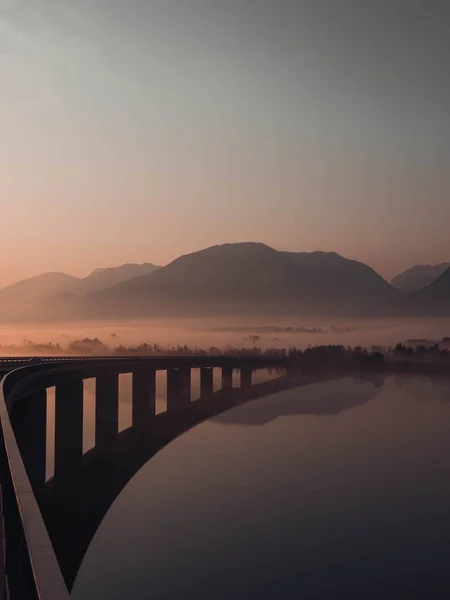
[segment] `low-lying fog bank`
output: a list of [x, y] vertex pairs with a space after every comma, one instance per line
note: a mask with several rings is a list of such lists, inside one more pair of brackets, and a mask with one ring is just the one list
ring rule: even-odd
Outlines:
[[334, 344], [370, 346], [375, 345], [391, 346], [410, 339], [418, 339], [439, 341], [450, 334], [450, 319], [380, 320], [367, 320], [300, 318], [295, 321], [281, 318], [266, 321], [259, 319], [170, 319], [105, 322], [66, 323], [47, 325], [30, 324], [19, 328], [9, 324], [0, 328], [0, 355], [8, 355], [48, 353], [48, 344], [59, 344], [65, 352], [74, 340], [97, 339], [105, 346], [112, 349], [122, 346], [134, 346], [142, 343], [155, 344], [164, 348], [187, 345], [191, 348], [207, 349], [212, 346], [223, 349], [229, 346], [241, 348], [257, 346], [263, 348], [286, 348], [293, 346], [304, 348], [309, 346]]

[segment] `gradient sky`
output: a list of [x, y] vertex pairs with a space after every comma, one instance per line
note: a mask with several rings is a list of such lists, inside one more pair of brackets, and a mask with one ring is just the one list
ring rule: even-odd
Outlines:
[[369, 263], [387, 278], [415, 263], [450, 261], [450, 6], [445, 0], [0, 0], [0, 285], [50, 269], [83, 275], [95, 268], [131, 261], [165, 264], [177, 256], [216, 243], [252, 240], [290, 251], [332, 250]]

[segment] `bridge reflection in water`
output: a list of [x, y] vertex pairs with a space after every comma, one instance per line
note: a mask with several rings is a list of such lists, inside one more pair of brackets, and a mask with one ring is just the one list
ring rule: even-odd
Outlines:
[[[280, 364], [235, 361], [227, 361], [219, 368], [214, 364], [198, 367], [191, 361], [172, 361], [173, 368], [167, 368], [167, 361], [134, 361], [107, 361], [94, 364], [48, 365], [14, 371], [5, 380], [7, 403], [11, 408], [11, 420], [22, 458], [67, 586], [71, 588], [84, 555], [95, 532], [112, 503], [131, 478], [156, 452], [188, 429], [205, 420], [245, 401], [298, 385], [297, 377], [285, 376], [286, 367]], [[125, 430], [120, 420], [119, 388], [125, 384], [130, 385], [131, 403]], [[261, 381], [257, 367], [273, 369], [268, 381]]]

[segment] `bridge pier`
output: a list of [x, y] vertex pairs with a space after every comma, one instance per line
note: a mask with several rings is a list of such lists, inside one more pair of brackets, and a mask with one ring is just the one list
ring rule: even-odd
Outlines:
[[178, 369], [167, 369], [167, 412], [175, 412], [179, 411], [182, 407], [181, 394], [181, 371]]
[[57, 385], [55, 395], [55, 479], [59, 479], [65, 476], [66, 472], [78, 467], [82, 461], [83, 451], [83, 380], [78, 380], [69, 383]]
[[169, 369], [167, 372], [167, 412], [176, 412], [182, 409], [190, 403], [191, 399], [191, 368], [182, 368], [180, 369]]
[[241, 368], [240, 374], [241, 382], [241, 388], [246, 388], [251, 387], [252, 383], [252, 369], [250, 368]]
[[202, 367], [200, 373], [200, 379], [201, 397], [209, 396], [209, 395], [213, 394], [214, 389], [213, 378], [214, 373], [213, 368], [209, 367]]
[[137, 426], [140, 421], [156, 415], [156, 374], [155, 370], [149, 369], [139, 369], [132, 372], [132, 425]]
[[182, 401], [185, 405], [191, 403], [191, 368], [184, 368], [180, 370], [180, 378], [181, 376], [180, 385], [180, 389]]
[[95, 430], [95, 445], [100, 447], [112, 443], [118, 435], [119, 423], [119, 378], [118, 374], [99, 375], [96, 379], [96, 392], [95, 401], [96, 407]]
[[223, 367], [222, 370], [222, 388], [223, 390], [227, 390], [232, 389], [233, 385], [233, 368], [231, 367]]
[[22, 405], [23, 409], [20, 420], [16, 428], [16, 438], [27, 473], [34, 491], [38, 490], [44, 486], [46, 481], [46, 457], [47, 435], [47, 391], [45, 389], [25, 398]]

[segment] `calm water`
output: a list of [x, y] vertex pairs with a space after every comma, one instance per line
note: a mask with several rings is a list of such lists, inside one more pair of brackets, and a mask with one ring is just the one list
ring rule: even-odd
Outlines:
[[348, 379], [291, 390], [247, 404], [200, 425], [168, 445], [138, 472], [114, 503], [93, 540], [81, 568], [72, 595], [76, 600], [165, 599], [331, 598], [450, 598], [450, 384], [439, 380], [388, 378], [383, 382]]

